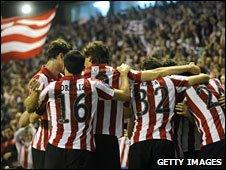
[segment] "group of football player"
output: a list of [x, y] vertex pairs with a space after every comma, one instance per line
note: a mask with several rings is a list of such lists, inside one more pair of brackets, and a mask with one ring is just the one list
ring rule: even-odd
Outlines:
[[[125, 64], [115, 68], [111, 67], [111, 56], [108, 48], [102, 41], [94, 41], [87, 44], [82, 51], [76, 50], [64, 40], [58, 38], [49, 44], [47, 53], [48, 61], [32, 78], [29, 83], [30, 92], [24, 103], [26, 110], [22, 115], [19, 122], [20, 126], [26, 126], [32, 123], [39, 122], [38, 128], [32, 142], [32, 156], [34, 169], [120, 169], [120, 155], [118, 139], [124, 135], [123, 130], [124, 119], [129, 119], [127, 135], [129, 142], [128, 169], [145, 169], [168, 168], [157, 164], [158, 159], [190, 158], [205, 159], [224, 159], [225, 114], [224, 97], [224, 90], [219, 80], [215, 78], [211, 79], [204, 70], [193, 63], [178, 66], [172, 60], [160, 61], [154, 58], [147, 57], [142, 64], [142, 70], [135, 70]], [[195, 144], [190, 148], [190, 143], [199, 143], [196, 150]], [[213, 168], [221, 168], [221, 166]]]

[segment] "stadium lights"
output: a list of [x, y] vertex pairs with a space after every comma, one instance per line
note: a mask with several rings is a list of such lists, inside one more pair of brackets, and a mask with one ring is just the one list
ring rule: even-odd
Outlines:
[[99, 10], [103, 16], [106, 16], [109, 10], [110, 6], [110, 2], [108, 1], [96, 1], [98, 2], [94, 2], [93, 5], [93, 6]]
[[31, 13], [31, 9], [32, 9], [30, 4], [24, 4], [21, 9], [21, 10], [23, 14], [27, 14]]
[[156, 2], [157, 1], [138, 1], [137, 3], [140, 7], [140, 8], [144, 9], [146, 5], [146, 7], [152, 6], [153, 7], [154, 7]]

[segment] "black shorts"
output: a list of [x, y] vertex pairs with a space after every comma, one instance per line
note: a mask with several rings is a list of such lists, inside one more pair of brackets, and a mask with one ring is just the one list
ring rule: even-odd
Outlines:
[[172, 141], [166, 140], [148, 140], [144, 141], [138, 142], [130, 146], [129, 153], [129, 169], [164, 169], [171, 168], [171, 170], [173, 166], [162, 166], [157, 164], [158, 159], [174, 159], [175, 157], [175, 153], [174, 144]]
[[48, 144], [46, 148], [45, 167], [45, 169], [92, 169], [93, 167], [93, 152], [87, 150], [69, 149], [65, 149], [56, 147], [50, 144]]
[[99, 134], [95, 134], [94, 136], [96, 147], [96, 149], [94, 153], [95, 157], [95, 168], [98, 169], [121, 169], [120, 162], [120, 155], [119, 148], [118, 139], [116, 136]]
[[32, 154], [33, 168], [36, 169], [44, 169], [45, 154], [45, 151], [39, 150], [36, 149], [32, 147]]
[[216, 142], [202, 147], [200, 150], [198, 157], [199, 161], [201, 159], [207, 160], [208, 159], [220, 159], [222, 160], [222, 164], [223, 165], [219, 166], [214, 165], [216, 166], [211, 165], [207, 166], [200, 166], [196, 169], [224, 169], [225, 165], [225, 141], [223, 140]]

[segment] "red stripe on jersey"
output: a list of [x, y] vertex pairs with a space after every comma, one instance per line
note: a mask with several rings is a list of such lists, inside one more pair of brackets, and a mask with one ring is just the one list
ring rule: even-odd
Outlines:
[[222, 86], [222, 85], [219, 80], [215, 78], [214, 80], [213, 78], [213, 80], [217, 86], [219, 91], [220, 95], [224, 95], [225, 91], [223, 87]]
[[174, 78], [170, 78], [173, 83], [175, 87], [188, 87], [189, 85], [187, 80], [178, 80]]
[[[46, 105], [47, 110], [47, 114], [51, 115], [49, 117], [50, 120], [48, 121], [52, 122], [52, 116], [50, 110], [50, 104], [48, 101]], [[47, 127], [50, 128], [47, 130], [49, 130], [48, 134], [49, 132], [48, 136], [49, 134], [48, 139], [49, 139], [52, 134], [51, 131], [52, 133], [51, 126]], [[47, 139], [47, 145], [49, 141]]]
[[[42, 130], [44, 134], [44, 145], [45, 149], [48, 143], [48, 136], [49, 138], [48, 134], [49, 136], [48, 131], [48, 125], [49, 127], [48, 122], [48, 118], [47, 114], [49, 113], [46, 112], [43, 116], [44, 120], [41, 121], [42, 126]], [[46, 105], [46, 109], [47, 111], [47, 107]]]
[[[141, 112], [141, 100], [140, 102], [141, 96], [139, 95], [141, 95], [139, 91], [140, 91], [140, 83], [136, 83], [134, 86], [135, 99], [136, 103], [137, 113], [140, 112]], [[134, 136], [133, 141], [134, 139], [134, 143], [139, 141], [140, 132], [142, 127], [142, 117], [138, 117], [140, 118], [137, 118], [137, 124], [135, 126], [136, 130], [135, 128]]]
[[26, 147], [25, 146], [21, 146], [24, 147], [24, 167], [22, 168], [27, 169], [28, 167], [28, 151]]
[[90, 78], [91, 76], [91, 67], [85, 69], [83, 77], [86, 78]]
[[111, 107], [110, 123], [109, 131], [110, 135], [115, 135], [115, 127], [116, 123], [117, 109], [117, 101], [113, 100], [111, 101], [111, 105], [112, 109]]
[[[69, 94], [70, 100], [70, 108], [71, 112], [70, 116], [71, 124], [71, 133], [66, 144], [65, 145], [66, 148], [68, 149], [72, 149], [73, 147], [73, 142], [75, 139], [77, 134], [76, 134], [78, 129], [78, 125], [76, 121], [72, 111], [74, 110], [74, 102], [77, 97], [77, 92], [75, 88], [70, 88]], [[70, 82], [69, 88], [71, 84], [71, 87], [74, 87], [77, 83], [77, 81], [73, 82], [73, 84], [70, 80], [69, 84]]]
[[[111, 103], [111, 111], [110, 120], [110, 124], [109, 131], [110, 135], [115, 135], [116, 124], [117, 108], [117, 102], [116, 100], [112, 100]], [[115, 71], [114, 70], [112, 81], [112, 87], [117, 89], [119, 88], [119, 84], [118, 73]]]
[[[97, 108], [97, 116], [96, 129], [96, 133], [98, 134], [102, 134], [103, 127], [104, 115], [105, 104], [104, 100], [102, 100], [98, 99]], [[104, 65], [99, 65], [99, 71], [98, 76], [101, 72], [101, 74], [106, 74], [105, 67]], [[98, 92], [99, 96], [105, 96], [105, 94], [101, 91], [98, 89], [97, 90], [97, 94]], [[102, 81], [102, 77], [98, 77], [100, 81], [101, 79]], [[91, 77], [91, 74], [90, 75]]]
[[134, 86], [134, 91], [136, 106], [136, 112], [139, 113], [142, 111], [141, 105], [141, 101], [140, 86], [142, 84], [138, 83], [135, 83]]
[[[59, 94], [55, 92], [59, 91], [60, 88], [61, 90], [61, 86], [62, 82], [60, 81], [59, 81], [55, 83], [54, 96], [55, 100], [56, 114], [56, 121], [57, 121], [60, 119], [61, 115], [61, 105], [60, 101], [61, 102], [57, 95]], [[57, 123], [57, 130], [55, 139], [54, 139], [52, 144], [55, 146], [58, 146], [58, 144], [62, 137], [64, 129], [63, 124], [61, 124], [58, 122]]]
[[[37, 145], [37, 149], [40, 150], [41, 149], [41, 145], [42, 141], [43, 130], [41, 130], [39, 139]], [[41, 126], [41, 122], [39, 122], [39, 126]]]
[[[168, 121], [169, 115], [169, 113], [161, 113], [163, 114], [163, 118], [161, 127], [159, 128], [160, 130], [160, 135], [161, 139], [166, 139], [166, 133], [165, 128]], [[169, 108], [169, 101], [168, 90], [167, 85], [164, 79], [163, 78], [159, 78], [158, 81], [161, 87], [166, 87], [167, 91], [167, 94], [164, 95], [167, 95], [162, 107], [164, 108], [162, 109]], [[160, 97], [163, 97], [163, 93], [162, 96]]]
[[[112, 96], [107, 94], [107, 93], [104, 92], [97, 88], [96, 89], [99, 97], [103, 97], [104, 99], [111, 100], [112, 98]], [[104, 106], [103, 104], [102, 107]]]
[[[213, 119], [215, 125], [217, 129], [218, 134], [221, 139], [224, 138], [225, 135], [224, 132], [220, 119], [220, 118], [216, 109], [216, 107], [212, 107], [211, 109], [208, 109]], [[207, 94], [203, 92], [199, 94], [199, 96], [203, 101], [205, 103], [207, 102], [208, 98]], [[212, 128], [211, 126], [210, 128]]]
[[92, 106], [92, 95], [91, 95], [92, 93], [91, 86], [90, 82], [86, 79], [84, 79], [84, 93], [86, 94], [85, 101], [85, 105], [87, 106], [89, 115], [88, 119], [85, 122], [85, 129], [84, 127], [83, 132], [80, 138], [81, 139], [80, 142], [81, 149], [86, 149], [86, 144], [87, 130], [89, 127], [89, 123], [91, 119], [91, 115], [90, 117]]
[[149, 126], [147, 130], [146, 138], [149, 139], [153, 138], [152, 137], [152, 135], [154, 128], [154, 127], [156, 124], [156, 120], [155, 105], [155, 100], [152, 99], [155, 99], [154, 93], [154, 89], [151, 83], [152, 82], [147, 82], [147, 90], [149, 109], [149, 114], [148, 112], [149, 116]]
[[129, 79], [133, 80], [133, 81], [138, 83], [141, 82], [141, 72], [140, 71], [138, 72], [133, 72], [129, 71], [127, 76], [128, 76]]
[[210, 132], [210, 130], [207, 123], [206, 124], [206, 120], [204, 116], [203, 115], [203, 114], [196, 105], [187, 94], [186, 96], [188, 99], [187, 103], [188, 103], [187, 105], [191, 106], [192, 112], [199, 118], [201, 122], [200, 126], [202, 126], [204, 131], [207, 143], [208, 144], [213, 142]]

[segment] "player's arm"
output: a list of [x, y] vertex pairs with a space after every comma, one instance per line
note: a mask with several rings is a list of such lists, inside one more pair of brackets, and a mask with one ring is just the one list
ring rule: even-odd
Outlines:
[[20, 118], [19, 121], [19, 127], [21, 128], [29, 125], [30, 121], [29, 120], [30, 114], [26, 111], [24, 112], [23, 113]]
[[127, 76], [128, 71], [129, 73], [130, 68], [129, 66], [122, 64], [121, 66], [117, 68], [120, 73], [121, 83], [119, 89], [112, 89], [109, 85], [105, 84], [104, 83], [100, 81], [96, 81], [96, 86], [95, 84], [97, 91], [98, 97], [99, 97], [105, 100], [112, 100], [129, 101], [130, 99], [130, 93], [129, 84]]
[[127, 119], [131, 117], [132, 115], [132, 111], [130, 107], [123, 107], [124, 120], [125, 119]]
[[187, 77], [188, 83], [190, 86], [197, 84], [207, 83], [209, 81], [210, 77], [206, 74], [198, 74], [200, 75], [196, 75]]
[[221, 95], [219, 99], [219, 103], [222, 108], [225, 108], [225, 96], [223, 95]]
[[113, 99], [118, 100], [125, 101], [129, 101], [130, 99], [130, 90], [129, 83], [127, 75], [130, 69], [131, 68], [127, 65], [123, 64], [119, 67], [117, 67], [117, 69], [120, 73], [121, 84], [120, 85], [119, 89], [114, 89], [114, 94]]
[[34, 123], [38, 121], [40, 117], [37, 113], [36, 115], [36, 112], [34, 112], [30, 114], [29, 121], [30, 123]]
[[141, 81], [150, 81], [160, 77], [168, 76], [169, 75], [180, 74], [185, 72], [189, 72], [193, 74], [199, 74], [200, 72], [200, 68], [192, 63], [188, 65], [178, 66], [163, 67], [152, 70], [148, 70], [144, 71], [141, 72]]
[[26, 110], [28, 113], [32, 113], [36, 111], [37, 109], [41, 104], [44, 100], [48, 92], [49, 86], [47, 86], [41, 93], [41, 91], [43, 88], [43, 84], [41, 84], [38, 89], [36, 89], [30, 93], [30, 95], [25, 99], [24, 103]]

